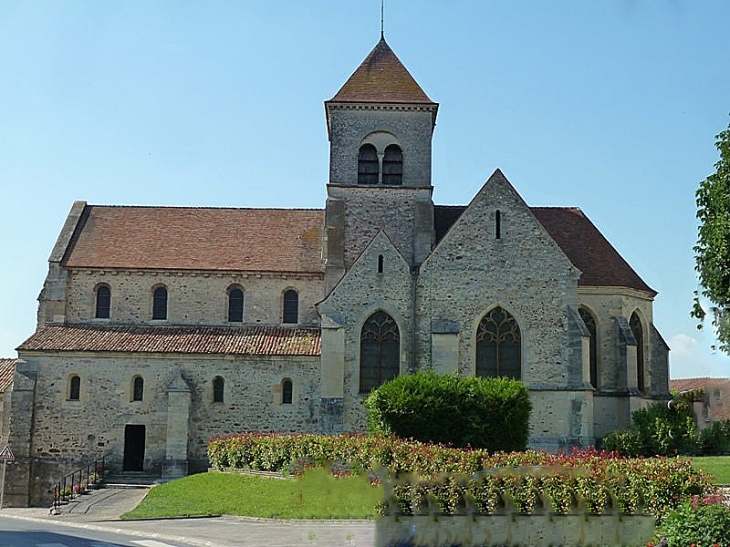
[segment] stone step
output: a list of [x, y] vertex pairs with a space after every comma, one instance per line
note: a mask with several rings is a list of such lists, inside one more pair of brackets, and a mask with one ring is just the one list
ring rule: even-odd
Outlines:
[[104, 488], [149, 488], [154, 485], [163, 482], [159, 476], [136, 472], [126, 472], [122, 473], [110, 474], [104, 477]]

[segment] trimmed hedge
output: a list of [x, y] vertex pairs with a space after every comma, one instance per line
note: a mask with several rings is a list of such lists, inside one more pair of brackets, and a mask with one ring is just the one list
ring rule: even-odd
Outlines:
[[[405, 507], [421, 495], [429, 495], [455, 509], [464, 497], [463, 481], [442, 482], [445, 475], [468, 477], [471, 485], [468, 491], [482, 511], [490, 512], [489, 507], [499, 503], [497, 493], [511, 495], [520, 511], [528, 512], [541, 502], [540, 493], [550, 498], [555, 512], [565, 512], [574, 506], [576, 500], [582, 500], [590, 512], [601, 513], [607, 509], [614, 495], [622, 512], [636, 512], [641, 506], [659, 518], [693, 495], [711, 492], [708, 477], [693, 470], [689, 459], [627, 459], [593, 450], [575, 451], [571, 454], [551, 454], [533, 451], [491, 454], [484, 450], [466, 450], [387, 437], [364, 435], [286, 435], [247, 433], [210, 439], [208, 450], [209, 461], [217, 470], [231, 467], [285, 472], [309, 466], [322, 466], [344, 462], [349, 474], [388, 469], [388, 480], [398, 485], [394, 492], [402, 512], [413, 511]], [[481, 470], [490, 470], [477, 479]]]
[[365, 401], [368, 414], [369, 429], [372, 433], [386, 435], [394, 434], [402, 438], [410, 438], [424, 442], [450, 444], [459, 447], [486, 448], [491, 451], [503, 451], [525, 450], [528, 437], [531, 406], [528, 391], [522, 382], [505, 378], [490, 378], [464, 377], [453, 374], [440, 375], [432, 371], [421, 371], [414, 374], [400, 376], [384, 384], [372, 392]]

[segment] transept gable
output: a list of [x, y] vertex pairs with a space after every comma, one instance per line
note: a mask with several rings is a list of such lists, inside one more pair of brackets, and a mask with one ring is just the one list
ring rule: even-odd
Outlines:
[[[501, 171], [497, 168], [467, 206], [445, 232], [421, 268], [422, 272], [429, 269], [433, 263], [445, 261], [457, 267], [480, 268], [480, 260], [508, 262], [521, 261], [536, 272], [542, 271], [548, 261], [551, 265], [551, 270], [560, 270], [564, 275], [578, 278], [580, 274], [566, 254], [540, 223], [529, 207]], [[459, 212], [457, 208], [453, 208], [454, 217]]]
[[323, 325], [345, 325], [354, 308], [364, 310], [374, 306], [378, 307], [380, 303], [388, 301], [403, 313], [409, 308], [411, 283], [410, 267], [405, 259], [384, 231], [380, 230], [373, 238], [349, 269], [325, 298], [316, 306], [321, 316]]

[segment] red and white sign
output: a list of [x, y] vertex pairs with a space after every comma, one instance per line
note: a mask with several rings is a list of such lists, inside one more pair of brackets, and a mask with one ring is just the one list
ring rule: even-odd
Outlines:
[[9, 445], [6, 445], [0, 452], [0, 461], [12, 461], [14, 460], [14, 456], [11, 449]]

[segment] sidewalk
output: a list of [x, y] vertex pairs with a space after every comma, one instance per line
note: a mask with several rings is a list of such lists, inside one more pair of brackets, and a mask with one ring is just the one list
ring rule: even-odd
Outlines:
[[373, 547], [375, 534], [375, 523], [367, 521], [284, 521], [238, 517], [163, 519], [129, 521], [121, 520], [120, 516], [135, 507], [148, 492], [144, 489], [101, 489], [82, 496], [63, 506], [59, 515], [51, 515], [48, 508], [7, 508], [0, 510], [0, 516], [34, 521], [39, 523], [48, 522], [65, 526], [141, 536], [171, 542], [178, 542], [207, 547]]

